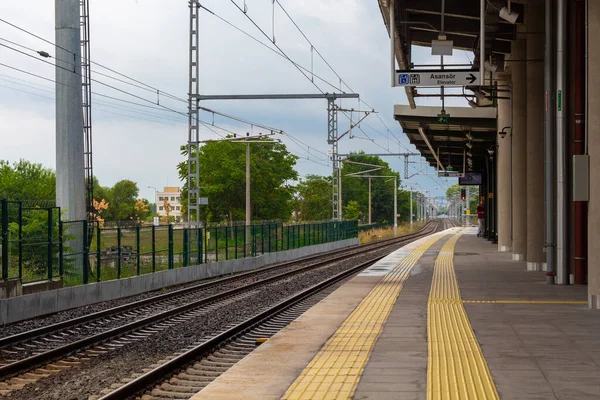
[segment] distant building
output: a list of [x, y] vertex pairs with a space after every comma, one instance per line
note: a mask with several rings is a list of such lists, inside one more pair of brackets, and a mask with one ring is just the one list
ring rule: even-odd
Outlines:
[[181, 196], [181, 192], [179, 187], [164, 187], [163, 192], [159, 191], [156, 193], [156, 197], [155, 201], [157, 209], [158, 216], [166, 216], [166, 212], [164, 208], [164, 204], [165, 200], [168, 202], [171, 208], [170, 216], [174, 216], [176, 220], [180, 220], [182, 213]]

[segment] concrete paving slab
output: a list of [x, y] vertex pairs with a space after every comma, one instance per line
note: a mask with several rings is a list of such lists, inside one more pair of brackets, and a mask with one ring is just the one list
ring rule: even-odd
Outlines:
[[[600, 373], [597, 355], [600, 354], [600, 313], [580, 305], [550, 304], [511, 304], [465, 303], [465, 308], [502, 399], [573, 399], [600, 398]], [[463, 235], [457, 244], [456, 252], [471, 253], [470, 257], [456, 256], [455, 268], [463, 299], [476, 300], [521, 300], [586, 301], [586, 286], [562, 286], [545, 284], [544, 272], [526, 272], [525, 262], [514, 262], [508, 255], [496, 252], [496, 246], [468, 235]]]

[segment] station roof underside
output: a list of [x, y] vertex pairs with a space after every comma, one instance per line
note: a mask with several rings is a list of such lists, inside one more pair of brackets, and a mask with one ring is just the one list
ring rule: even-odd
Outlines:
[[[437, 162], [425, 139], [429, 142], [437, 154], [439, 150], [439, 158], [444, 167], [451, 166], [454, 171], [463, 171], [465, 152], [470, 151], [473, 155], [473, 171], [485, 171], [485, 159], [488, 155], [488, 149], [495, 144], [497, 132], [495, 108], [480, 108], [474, 109], [463, 107], [447, 107], [446, 112], [451, 116], [448, 124], [442, 124], [437, 121], [437, 116], [440, 111], [440, 107], [420, 106], [414, 109], [407, 105], [394, 105], [394, 117], [400, 124], [407, 137], [431, 166], [435, 167]], [[467, 134], [471, 134], [472, 140], [468, 139]], [[470, 141], [472, 148], [466, 146]]]
[[[496, 144], [497, 130], [496, 109], [489, 106], [493, 103], [489, 98], [476, 101], [481, 107], [474, 109], [467, 107], [445, 107], [445, 112], [451, 116], [448, 124], [441, 124], [436, 120], [441, 111], [441, 106], [434, 107], [416, 106], [415, 99], [417, 93], [414, 87], [405, 87], [409, 106], [395, 105], [394, 117], [400, 124], [411, 142], [433, 167], [438, 164], [419, 129], [419, 126], [434, 150], [439, 153], [440, 160], [444, 166], [450, 164], [455, 171], [463, 171], [463, 154], [469, 150], [473, 155], [473, 171], [485, 171], [485, 159], [488, 155], [488, 150]], [[389, 30], [390, 17], [389, 8], [391, 3], [395, 4], [396, 38], [396, 59], [401, 70], [414, 70], [411, 49], [412, 45], [431, 47], [432, 40], [436, 40], [441, 33], [442, 7], [442, 0], [378, 0], [384, 23]], [[472, 51], [475, 55], [471, 68], [475, 70], [479, 69], [480, 0], [444, 0], [444, 29], [448, 40], [452, 40], [454, 49]], [[490, 57], [493, 64], [498, 66], [498, 73], [503, 72], [505, 57], [511, 53], [511, 41], [516, 39], [518, 23], [522, 23], [525, 11], [523, 5], [511, 1], [511, 11], [520, 14], [515, 24], [511, 24], [500, 18], [499, 11], [509, 3], [505, 0], [486, 0], [485, 5], [486, 61]], [[467, 132], [473, 137], [471, 149], [467, 148]]]

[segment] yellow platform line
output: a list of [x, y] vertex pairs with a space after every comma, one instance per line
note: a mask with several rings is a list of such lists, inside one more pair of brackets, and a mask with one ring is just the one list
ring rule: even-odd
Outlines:
[[420, 245], [400, 261], [372, 290], [362, 301], [332, 336], [288, 389], [282, 398], [290, 400], [301, 399], [349, 399], [355, 391], [367, 361], [400, 292], [412, 269], [428, 248], [441, 238], [440, 234]]
[[428, 354], [427, 399], [432, 400], [471, 399], [475, 400], [494, 399], [499, 399], [498, 393], [480, 347], [477, 341], [463, 305], [454, 269], [453, 259], [455, 245], [463, 231], [450, 238], [443, 246], [436, 260], [428, 304]]
[[499, 304], [546, 304], [569, 305], [586, 305], [589, 303], [586, 301], [575, 301], [567, 300], [569, 301], [549, 300], [463, 300], [463, 303], [476, 303]]

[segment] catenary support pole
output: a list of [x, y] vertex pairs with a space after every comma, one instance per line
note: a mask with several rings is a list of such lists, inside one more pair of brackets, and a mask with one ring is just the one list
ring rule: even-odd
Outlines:
[[246, 195], [245, 216], [246, 234], [247, 242], [251, 242], [251, 234], [250, 230], [251, 222], [251, 187], [250, 164], [250, 142], [246, 142]]
[[410, 190], [410, 229], [412, 232], [413, 226], [413, 190], [411, 185]]
[[[83, 105], [80, 35], [80, 0], [55, 0], [55, 47], [56, 110], [56, 205], [65, 211], [64, 220], [79, 221], [87, 219], [86, 206], [83, 117], [82, 110]], [[64, 232], [75, 239], [69, 240], [69, 246], [77, 252], [84, 248], [84, 239], [81, 233], [72, 232]], [[83, 258], [77, 258], [77, 270], [82, 271], [83, 265]]]
[[372, 222], [372, 178], [368, 178], [368, 186], [369, 190], [368, 201], [368, 223], [371, 224]]
[[394, 229], [394, 237], [396, 237], [398, 232], [397, 231], [397, 226], [398, 228], [397, 221], [397, 194], [398, 190], [397, 181], [397, 177], [394, 177], [394, 205], [393, 209], [394, 213], [393, 218], [394, 225], [393, 223]]

